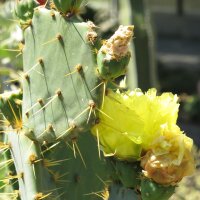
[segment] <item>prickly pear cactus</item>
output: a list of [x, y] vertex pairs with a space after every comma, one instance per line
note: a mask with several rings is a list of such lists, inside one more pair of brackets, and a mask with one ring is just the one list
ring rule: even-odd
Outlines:
[[[172, 195], [177, 184], [183, 177], [192, 174], [194, 170], [194, 162], [191, 154], [192, 140], [184, 135], [176, 123], [178, 109], [177, 96], [168, 93], [158, 96], [154, 88], [145, 93], [138, 89], [131, 91], [122, 91], [115, 89], [121, 87], [116, 85], [115, 79], [125, 74], [130, 57], [128, 46], [133, 34], [133, 26], [121, 26], [112, 37], [102, 43], [102, 47], [98, 48], [95, 44], [100, 44], [96, 30], [96, 26], [91, 22], [82, 22], [77, 15], [82, 1], [69, 1], [55, 0], [49, 4], [39, 1], [41, 6], [37, 7], [36, 1], [21, 0], [16, 7], [16, 13], [24, 30], [23, 62], [24, 66], [23, 83], [23, 96], [21, 91], [10, 92], [0, 95], [0, 109], [3, 115], [3, 126], [4, 142], [0, 144], [1, 152], [9, 152], [9, 158], [1, 164], [6, 164], [6, 170], [14, 166], [14, 170], [3, 179], [4, 184], [0, 189], [10, 186], [12, 190], [9, 199], [34, 200], [49, 199], [68, 200], [93, 200], [100, 198], [106, 200], [120, 200], [139, 199], [148, 200], [155, 199], [166, 200]], [[115, 90], [107, 89], [109, 83], [114, 84]]]

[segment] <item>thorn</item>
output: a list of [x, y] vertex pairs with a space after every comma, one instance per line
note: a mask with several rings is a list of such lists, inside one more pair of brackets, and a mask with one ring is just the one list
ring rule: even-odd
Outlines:
[[6, 81], [3, 82], [5, 83], [10, 83], [15, 82], [20, 80], [20, 78], [16, 79], [14, 79]]
[[96, 128], [96, 132], [97, 142], [98, 149], [99, 159], [101, 159], [100, 145], [99, 134], [98, 128]]
[[97, 108], [96, 108], [98, 111], [107, 117], [112, 120], [114, 120], [114, 119], [101, 110]]
[[43, 154], [48, 151], [49, 151], [55, 147], [60, 143], [60, 141], [58, 142], [47, 148], [47, 149], [42, 152], [42, 154]]
[[56, 41], [61, 41], [62, 40], [62, 36], [59, 34], [57, 34], [55, 38], [42, 44], [42, 46]]
[[9, 159], [9, 160], [4, 161], [0, 163], [0, 167], [1, 165], [0, 170], [1, 170], [5, 167], [9, 166], [10, 164], [14, 163], [14, 160], [13, 159]]
[[48, 132], [51, 133], [49, 132], [54, 132], [54, 129], [52, 124], [49, 124], [47, 128], [47, 129], [44, 130], [38, 137], [38, 138], [42, 136], [44, 134]]
[[34, 198], [34, 200], [41, 200], [46, 198], [50, 196], [52, 193], [49, 193], [45, 195], [46, 194], [41, 193], [37, 193]]
[[[76, 142], [76, 138], [75, 140], [72, 140], [73, 145], [73, 149], [75, 147], [76, 148], [81, 159], [85, 168], [87, 168], [86, 164], [80, 150]], [[75, 152], [75, 151], [74, 150], [74, 152]], [[76, 157], [75, 156], [75, 158], [76, 158]]]
[[4, 51], [16, 52], [20, 52], [22, 50], [18, 49], [1, 49]]
[[67, 74], [64, 76], [68, 76], [73, 74], [77, 72], [80, 73], [82, 71], [83, 67], [81, 64], [77, 64], [75, 67], [75, 70], [74, 71]]
[[41, 62], [37, 62], [36, 64], [27, 71], [26, 70], [25, 74], [29, 74], [33, 69], [34, 71], [34, 67], [35, 69], [40, 63]]
[[101, 83], [96, 86], [91, 90], [89, 91], [92, 92], [106, 82], [102, 81]]
[[[39, 101], [38, 99], [38, 102], [37, 102], [28, 109], [25, 114], [26, 114], [27, 118], [29, 117], [29, 113], [34, 107], [38, 105]], [[41, 98], [41, 100], [42, 100], [42, 99]], [[27, 117], [27, 115], [28, 115], [28, 116]]]
[[51, 100], [48, 100], [50, 101], [46, 104], [36, 112], [32, 115], [32, 117], [39, 113], [41, 111], [51, 103], [54, 102], [52, 101], [56, 99], [57, 96], [58, 98], [58, 94], [57, 94], [55, 95], [52, 97], [51, 96]]
[[58, 183], [58, 182], [62, 183], [63, 182], [68, 182], [68, 181], [60, 179], [63, 177], [69, 174], [69, 172], [67, 172], [61, 175], [58, 171], [54, 172], [50, 171], [50, 172], [53, 176], [54, 181]]
[[60, 165], [61, 163], [67, 161], [71, 159], [68, 158], [66, 159], [54, 161], [49, 159], [45, 159], [44, 158], [43, 163], [46, 168]]
[[[57, 140], [64, 136], [65, 134], [67, 134], [66, 136], [74, 129], [76, 128], [76, 125], [75, 124], [72, 124], [67, 130], [64, 131], [63, 133], [61, 133], [61, 135], [56, 139]], [[69, 133], [68, 132], [69, 132]], [[67, 133], [68, 133], [68, 134]]]
[[0, 150], [2, 151], [6, 149], [6, 150], [10, 148], [11, 147], [10, 144], [6, 144], [0, 141]]
[[74, 118], [75, 121], [77, 118], [78, 118], [90, 109], [90, 106], [87, 107], [87, 108], [82, 111], [79, 115]]
[[93, 100], [89, 100], [89, 106], [90, 108], [88, 117], [87, 122], [88, 125], [89, 121], [91, 115], [93, 109], [94, 110], [96, 106], [95, 102]]
[[31, 154], [29, 157], [29, 162], [32, 166], [33, 165], [38, 162], [42, 161], [42, 159], [38, 159], [36, 155], [35, 154]]
[[22, 128], [22, 123], [23, 125], [22, 119], [20, 114], [20, 119], [18, 119], [17, 115], [14, 110], [11, 104], [9, 99], [8, 98], [8, 102], [10, 109], [11, 107], [12, 114], [13, 114], [15, 119], [14, 128], [16, 128], [17, 132], [19, 132]]

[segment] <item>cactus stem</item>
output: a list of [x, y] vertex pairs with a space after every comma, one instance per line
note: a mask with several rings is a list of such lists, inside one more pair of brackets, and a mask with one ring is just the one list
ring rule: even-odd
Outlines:
[[56, 37], [42, 44], [42, 46], [43, 46], [56, 41], [62, 41], [62, 36], [59, 34], [57, 34]]
[[56, 161], [45, 159], [44, 158], [43, 163], [46, 168], [60, 165], [61, 163], [70, 160], [68, 158], [66, 159], [58, 160]]

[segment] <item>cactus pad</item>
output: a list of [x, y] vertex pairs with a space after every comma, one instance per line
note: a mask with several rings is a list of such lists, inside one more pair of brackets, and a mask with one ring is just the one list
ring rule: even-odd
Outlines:
[[43, 8], [40, 8], [35, 11], [31, 26], [25, 30], [24, 64], [24, 80], [23, 89], [24, 93], [23, 102], [23, 120], [27, 128], [27, 135], [34, 140], [51, 142], [66, 136], [73, 132], [73, 137], [77, 137], [76, 133], [80, 131], [86, 131], [94, 121], [96, 116], [95, 108], [100, 107], [103, 92], [100, 91], [101, 87], [98, 87], [100, 81], [96, 74], [96, 66], [91, 46], [91, 42], [88, 36], [94, 27], [89, 23], [79, 22], [77, 19], [65, 18], [55, 11], [51, 11]]

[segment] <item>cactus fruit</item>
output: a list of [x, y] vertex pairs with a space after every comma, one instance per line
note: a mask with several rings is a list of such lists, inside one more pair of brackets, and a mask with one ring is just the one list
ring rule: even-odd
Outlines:
[[106, 80], [114, 79], [120, 76], [125, 74], [127, 65], [128, 65], [131, 56], [129, 51], [128, 50], [128, 45], [133, 35], [133, 26], [120, 26], [119, 28], [112, 37], [104, 42], [97, 55], [97, 69], [101, 77], [105, 79]]
[[34, 11], [34, 7], [35, 8], [40, 5], [39, 4], [36, 0], [17, 0], [17, 3], [15, 9], [15, 15], [20, 19], [20, 23], [23, 24], [30, 24], [30, 20], [32, 19]]
[[66, 15], [66, 14], [70, 15], [75, 14], [77, 13], [80, 6], [83, 0], [53, 0], [54, 3], [56, 8], [57, 8], [57, 10], [61, 12]]
[[141, 186], [141, 194], [142, 200], [168, 200], [172, 195], [175, 191], [175, 186], [165, 186], [158, 184], [154, 182], [149, 179], [142, 179]]

